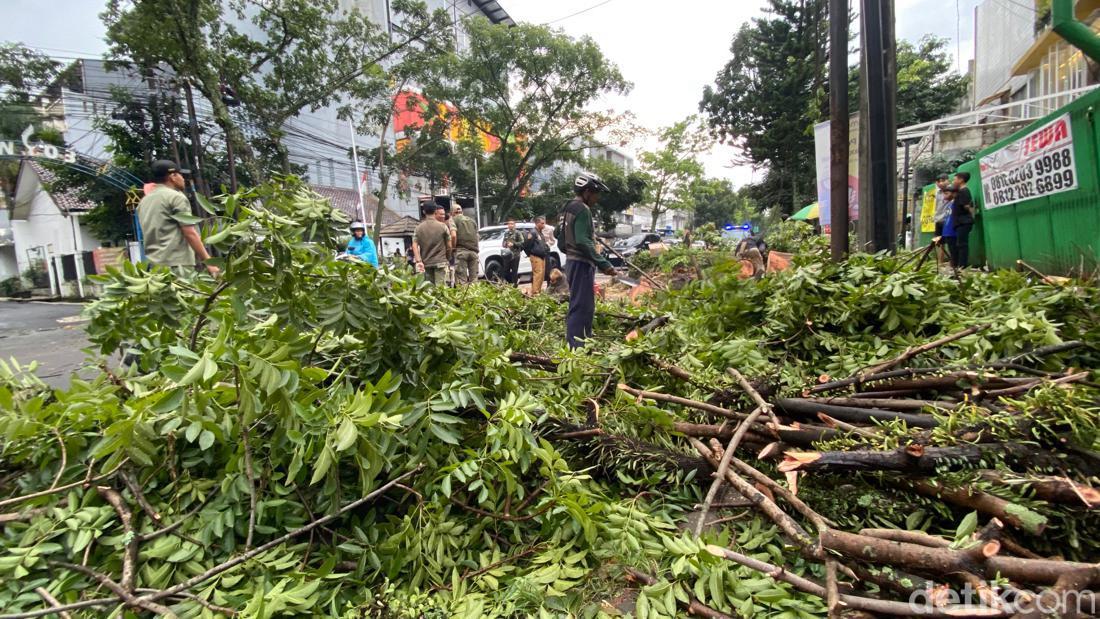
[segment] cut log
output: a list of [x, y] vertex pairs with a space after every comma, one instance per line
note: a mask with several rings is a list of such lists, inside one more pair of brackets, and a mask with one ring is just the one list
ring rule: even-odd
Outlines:
[[818, 397], [814, 398], [804, 398], [805, 401], [821, 404], [867, 408], [878, 408], [902, 411], [920, 411], [930, 408], [940, 409], [946, 411], [954, 409], [958, 404], [954, 403], [929, 400], [894, 398], [883, 398], [869, 397], [865, 398], [847, 397]]
[[852, 423], [871, 423], [875, 420], [882, 421], [900, 420], [913, 427], [929, 428], [938, 427], [938, 422], [930, 415], [916, 414], [872, 408], [865, 408], [829, 405], [798, 398], [780, 398], [775, 402], [786, 414], [803, 418], [815, 419], [818, 413], [824, 413], [839, 420]]
[[806, 393], [813, 394], [822, 393], [841, 389], [849, 386], [900, 377], [910, 377], [938, 373], [943, 370], [931, 368], [908, 368], [895, 370], [864, 376], [854, 376], [839, 380], [828, 380], [828, 377], [823, 377], [824, 381], [808, 389]]
[[920, 494], [942, 500], [948, 503], [994, 517], [1009, 525], [1034, 535], [1040, 535], [1048, 523], [1046, 517], [1021, 505], [1010, 502], [993, 495], [968, 487], [949, 488], [935, 482], [925, 481], [917, 481], [906, 484]]
[[[748, 436], [769, 442], [777, 437], [789, 444], [797, 446], [809, 447], [815, 442], [834, 439], [842, 433], [828, 427], [812, 425], [786, 426], [773, 427], [760, 424], [755, 424], [750, 427]], [[687, 436], [702, 438], [716, 438], [727, 440], [733, 436], [734, 428], [730, 426], [726, 426], [680, 422], [673, 422], [673, 430]]]
[[557, 363], [549, 357], [520, 352], [514, 352], [509, 355], [509, 360], [513, 363], [518, 363], [525, 366], [550, 371], [556, 371], [557, 367]]
[[978, 443], [943, 447], [931, 447], [915, 444], [888, 451], [866, 450], [809, 452], [787, 451], [787, 459], [779, 470], [822, 471], [834, 472], [853, 471], [892, 471], [916, 474], [931, 474], [938, 471], [955, 470], [979, 466], [988, 454], [1005, 455], [1007, 465], [1023, 468], [1031, 466], [1050, 466], [1066, 462], [1055, 455], [1029, 443]]
[[[827, 596], [826, 588], [819, 583], [787, 571], [782, 567], [770, 564], [719, 546], [707, 545], [707, 551], [714, 555], [748, 567], [777, 580], [787, 583], [804, 592], [824, 598]], [[914, 607], [912, 603], [874, 599], [841, 593], [838, 600], [848, 608], [881, 614], [907, 617], [914, 616]], [[1005, 617], [1006, 613], [992, 609], [977, 609], [970, 606], [964, 607], [919, 607], [920, 617]]]
[[999, 471], [988, 470], [980, 472], [980, 477], [984, 480], [1018, 490], [1047, 502], [1094, 509], [1100, 506], [1100, 490], [1093, 487], [1075, 482], [1065, 477], [1041, 476], [1033, 476], [1014, 478], [1009, 478]]
[[1051, 585], [1057, 582], [1058, 578], [1065, 574], [1093, 568], [1094, 564], [1065, 561], [1026, 559], [996, 555], [985, 557], [969, 552], [880, 539], [829, 529], [821, 534], [821, 543], [825, 548], [849, 557], [873, 563], [891, 565], [903, 568], [944, 574], [956, 571], [970, 571], [989, 578], [1000, 576], [1022, 583]]

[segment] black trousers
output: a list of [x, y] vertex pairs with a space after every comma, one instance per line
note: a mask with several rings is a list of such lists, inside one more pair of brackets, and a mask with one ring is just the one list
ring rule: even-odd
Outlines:
[[570, 292], [569, 303], [566, 319], [566, 338], [568, 346], [573, 350], [584, 345], [584, 340], [591, 337], [593, 332], [593, 321], [595, 306], [594, 289], [596, 269], [594, 265], [580, 260], [571, 259], [566, 262], [565, 273]]
[[507, 263], [505, 266], [505, 272], [504, 276], [506, 281], [514, 286], [518, 284], [518, 270], [520, 262], [520, 253], [508, 252], [505, 256]]
[[968, 266], [969, 254], [969, 237], [973, 224], [963, 224], [955, 227], [956, 237], [948, 237], [951, 259], [951, 263], [954, 268], [964, 268]]

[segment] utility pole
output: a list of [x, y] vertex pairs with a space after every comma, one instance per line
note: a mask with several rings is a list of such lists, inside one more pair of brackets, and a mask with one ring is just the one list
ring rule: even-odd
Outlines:
[[830, 94], [830, 225], [831, 257], [834, 262], [840, 262], [847, 256], [849, 248], [849, 215], [848, 192], [849, 162], [849, 128], [848, 73], [847, 59], [848, 53], [848, 0], [830, 0], [829, 14], [830, 24], [829, 78]]
[[362, 188], [361, 175], [357, 150], [355, 130], [354, 124], [349, 119], [349, 127], [351, 140], [352, 152], [355, 175], [355, 181], [358, 200], [358, 205], [360, 220], [365, 226], [366, 219]]
[[[903, 170], [903, 206], [902, 213], [903, 221], [902, 223], [903, 239], [905, 239], [905, 232], [910, 232], [911, 238], [915, 241], [916, 237], [915, 228], [916, 218], [909, 216], [909, 196], [910, 174], [910, 148], [911, 144], [910, 140], [904, 140], [904, 147]], [[910, 245], [906, 242], [906, 249]]]
[[191, 149], [194, 166], [193, 177], [199, 191], [206, 197], [210, 198], [210, 192], [203, 175], [202, 165], [201, 144], [192, 90], [189, 79], [184, 78], [183, 82], [186, 95], [190, 126], [192, 145]]
[[861, 75], [860, 136], [862, 153], [860, 187], [860, 222], [861, 242], [875, 252], [895, 249], [896, 203], [896, 53], [893, 0], [861, 0], [862, 71]]
[[482, 225], [480, 209], [481, 203], [479, 185], [478, 162], [479, 156], [475, 155], [473, 163], [475, 182], [475, 214], [479, 228]]

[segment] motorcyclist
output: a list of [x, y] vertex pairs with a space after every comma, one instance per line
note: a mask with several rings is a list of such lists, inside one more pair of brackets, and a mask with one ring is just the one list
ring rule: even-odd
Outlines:
[[352, 222], [350, 226], [352, 237], [349, 241], [345, 253], [341, 257], [353, 258], [370, 264], [377, 268], [379, 263], [376, 247], [373, 241], [366, 233], [366, 226], [361, 222]]

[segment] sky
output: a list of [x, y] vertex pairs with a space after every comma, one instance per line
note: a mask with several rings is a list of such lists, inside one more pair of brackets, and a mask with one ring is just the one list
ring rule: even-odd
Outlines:
[[[599, 101], [600, 106], [633, 112], [641, 125], [651, 129], [667, 126], [697, 112], [703, 90], [729, 59], [729, 43], [741, 24], [762, 14], [763, 0], [678, 0], [674, 2], [650, 0], [498, 0], [516, 20], [549, 24], [574, 36], [590, 35], [635, 87], [627, 96]], [[5, 18], [0, 21], [0, 41], [18, 41], [59, 57], [95, 56], [105, 51], [104, 27], [98, 17], [106, 2], [102, 0], [2, 0]], [[973, 56], [973, 8], [983, 0], [896, 0], [896, 38], [915, 41], [928, 32], [950, 39], [949, 51], [963, 71]], [[736, 154], [730, 147], [719, 145], [703, 158], [709, 176], [730, 179], [737, 187], [760, 179], [762, 173], [747, 166], [731, 166], [731, 160]], [[630, 145], [628, 152], [652, 146], [652, 141]], [[992, 2], [1016, 3], [1022, 0], [986, 0]]]

